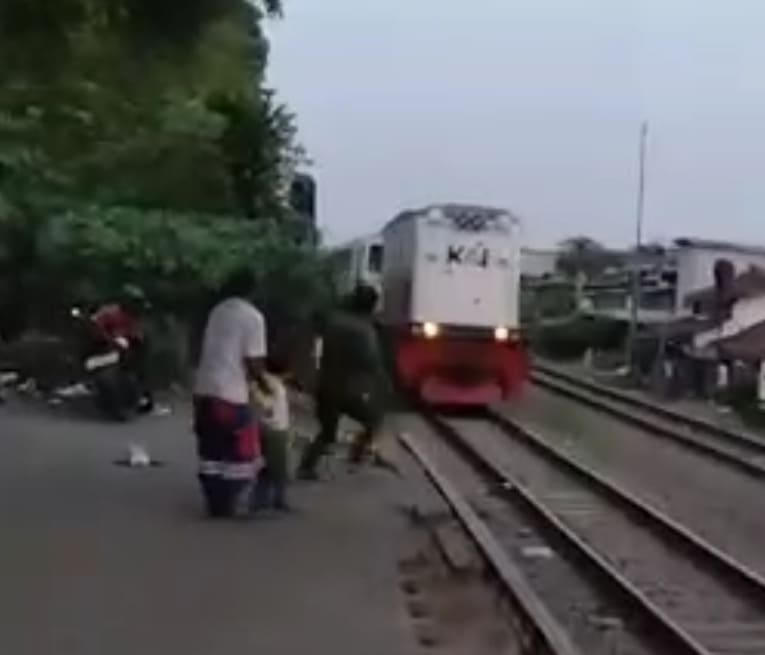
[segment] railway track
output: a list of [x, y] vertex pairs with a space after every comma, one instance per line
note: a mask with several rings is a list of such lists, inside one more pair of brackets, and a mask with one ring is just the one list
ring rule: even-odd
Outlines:
[[[578, 562], [610, 592], [626, 616], [637, 616], [661, 648], [647, 652], [705, 655], [765, 653], [765, 580], [659, 511], [623, 490], [614, 482], [572, 460], [521, 425], [493, 413], [487, 418], [446, 420], [430, 416], [429, 421], [448, 442], [450, 447], [509, 501], [522, 504], [524, 511], [565, 551], [564, 555]], [[403, 444], [413, 452], [417, 447], [412, 436]]]
[[531, 588], [523, 575], [504, 550], [489, 528], [455, 485], [440, 469], [433, 457], [411, 435], [403, 434], [398, 437], [402, 444], [411, 454], [480, 552], [511, 601], [521, 624], [520, 628], [524, 638], [526, 652], [542, 655], [580, 655], [580, 651], [572, 643], [568, 635], [548, 611], [537, 595]]
[[535, 364], [531, 378], [533, 383], [549, 391], [605, 413], [655, 435], [674, 441], [756, 478], [765, 478], [765, 439], [734, 431], [640, 398], [628, 393], [586, 380], [545, 364]]

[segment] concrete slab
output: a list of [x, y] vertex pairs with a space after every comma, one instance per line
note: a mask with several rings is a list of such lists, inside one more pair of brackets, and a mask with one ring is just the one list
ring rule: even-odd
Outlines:
[[[13, 405], [0, 408], [0, 652], [16, 655], [127, 655], [144, 654], [207, 655], [336, 653], [386, 655], [414, 652], [414, 642], [399, 592], [396, 565], [407, 528], [398, 507], [398, 481], [389, 473], [373, 470], [341, 475], [331, 483], [294, 487], [294, 503], [303, 510], [297, 517], [241, 523], [215, 523], [203, 519], [194, 474], [193, 442], [187, 410], [180, 408], [171, 417], [147, 419], [128, 426], [115, 426], [38, 412]], [[152, 455], [167, 461], [165, 467], [140, 471], [112, 466], [128, 442], [146, 443]]]

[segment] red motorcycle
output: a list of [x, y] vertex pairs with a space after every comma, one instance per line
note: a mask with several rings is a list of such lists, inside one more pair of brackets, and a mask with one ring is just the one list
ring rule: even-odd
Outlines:
[[71, 315], [79, 324], [81, 328], [82, 344], [81, 359], [87, 385], [99, 410], [112, 419], [124, 422], [136, 416], [143, 409], [144, 397], [134, 363], [135, 355], [135, 345], [125, 336], [107, 334], [94, 316], [89, 315], [76, 307], [71, 309]]

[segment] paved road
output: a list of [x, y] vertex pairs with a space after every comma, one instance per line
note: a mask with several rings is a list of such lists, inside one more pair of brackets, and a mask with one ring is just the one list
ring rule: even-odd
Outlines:
[[[295, 489], [304, 511], [298, 518], [237, 524], [215, 524], [202, 519], [193, 477], [193, 463], [187, 413], [181, 409], [169, 417], [155, 417], [127, 426], [114, 426], [13, 405], [0, 408], [0, 652], [18, 655], [153, 655], [193, 655], [333, 653], [393, 654], [410, 652], [409, 628], [399, 607], [395, 565], [404, 530], [396, 510], [396, 483], [390, 474], [370, 471], [311, 488]], [[111, 463], [131, 440], [149, 443], [152, 454], [166, 460], [167, 467], [140, 471], [117, 467]]]

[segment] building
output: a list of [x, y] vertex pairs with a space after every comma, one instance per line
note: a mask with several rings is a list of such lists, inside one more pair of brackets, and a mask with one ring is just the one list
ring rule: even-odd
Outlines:
[[686, 302], [686, 298], [691, 294], [714, 285], [714, 267], [717, 260], [729, 260], [737, 274], [745, 271], [752, 266], [765, 269], [765, 247], [689, 238], [683, 238], [676, 241], [675, 257], [677, 270], [677, 289], [675, 299], [675, 310], [678, 314], [691, 313], [691, 308]]
[[765, 401], [765, 311], [765, 270], [751, 266], [719, 287], [713, 286], [688, 294], [684, 300], [684, 308], [691, 308], [694, 316], [705, 317], [706, 323], [695, 334], [688, 354], [698, 362], [704, 362], [707, 369], [706, 377], [715, 379], [714, 387], [719, 390], [731, 384], [740, 385], [758, 381], [758, 398], [760, 402]]
[[588, 313], [606, 316], [622, 321], [630, 321], [632, 317], [633, 271], [637, 268], [640, 281], [638, 321], [642, 323], [658, 323], [671, 320], [674, 315], [674, 310], [677, 274], [673, 251], [662, 251], [645, 251], [636, 256], [632, 253], [623, 253], [623, 265], [609, 269], [583, 286], [582, 293], [583, 309]]
[[521, 274], [523, 278], [530, 279], [545, 279], [554, 276], [557, 271], [557, 265], [560, 252], [555, 249], [543, 249], [523, 248], [521, 251]]
[[297, 218], [299, 239], [317, 245], [319, 240], [319, 234], [317, 226], [317, 185], [313, 176], [303, 173], [296, 173], [289, 186], [288, 195], [289, 204]]
[[[752, 267], [737, 275], [732, 281], [731, 295], [726, 314], [712, 329], [697, 334], [694, 341], [695, 348], [702, 349], [721, 340], [729, 340], [765, 322], [765, 269]], [[685, 305], [692, 307], [695, 314], [715, 315], [715, 301], [717, 294], [715, 287], [711, 286], [686, 296]]]

